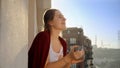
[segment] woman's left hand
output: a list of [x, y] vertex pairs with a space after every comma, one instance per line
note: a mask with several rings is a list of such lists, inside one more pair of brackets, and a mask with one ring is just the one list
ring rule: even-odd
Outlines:
[[79, 62], [83, 62], [85, 58], [85, 54], [84, 50], [79, 51], [79, 50], [75, 52], [74, 53], [74, 58], [76, 58], [72, 60], [72, 64], [78, 63]]
[[72, 60], [71, 64], [75, 64], [81, 62], [83, 62], [85, 58], [84, 57], [78, 60]]

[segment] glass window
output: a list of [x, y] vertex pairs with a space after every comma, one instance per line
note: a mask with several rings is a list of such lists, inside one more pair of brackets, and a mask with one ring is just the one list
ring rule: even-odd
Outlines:
[[76, 44], [76, 38], [70, 38], [70, 44]]

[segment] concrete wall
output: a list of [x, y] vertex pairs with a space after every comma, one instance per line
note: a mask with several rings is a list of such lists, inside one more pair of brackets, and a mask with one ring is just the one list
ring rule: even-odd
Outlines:
[[27, 53], [28, 49], [27, 51], [28, 45], [28, 0], [1, 0], [1, 9], [0, 7], [1, 13], [1, 19], [0, 24], [1, 22], [0, 33], [0, 68], [27, 68]]
[[46, 8], [50, 8], [51, 6], [51, 0], [0, 0], [0, 68], [27, 68], [28, 51], [30, 46], [32, 42], [32, 41], [37, 33], [42, 30], [41, 28], [43, 25], [42, 18], [41, 20], [44, 11]]

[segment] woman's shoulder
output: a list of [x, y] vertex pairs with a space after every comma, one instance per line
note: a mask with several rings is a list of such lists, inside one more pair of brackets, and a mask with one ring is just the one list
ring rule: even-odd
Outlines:
[[45, 37], [43, 38], [48, 37], [50, 36], [50, 35], [49, 31], [42, 31], [38, 33], [37, 36], [38, 37]]

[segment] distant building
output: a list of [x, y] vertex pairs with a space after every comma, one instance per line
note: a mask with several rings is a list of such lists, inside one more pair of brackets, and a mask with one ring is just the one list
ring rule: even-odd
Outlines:
[[118, 47], [120, 47], [120, 29], [118, 32]]
[[74, 45], [84, 46], [85, 52], [85, 61], [81, 63], [79, 63], [75, 65], [74, 64], [72, 68], [92, 68], [93, 66], [93, 57], [92, 56], [93, 52], [92, 51], [91, 40], [89, 39], [85, 36], [84, 35], [83, 29], [81, 28], [74, 27], [72, 28], [67, 28], [67, 30], [63, 31], [62, 36], [63, 34], [63, 37], [66, 41], [68, 45], [68, 51], [70, 51], [70, 47]]

